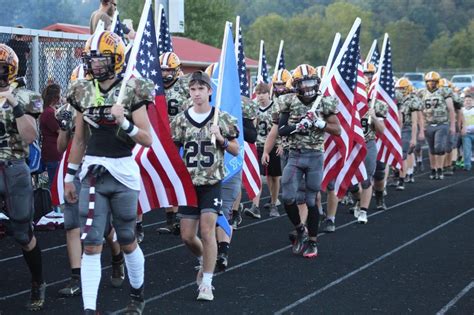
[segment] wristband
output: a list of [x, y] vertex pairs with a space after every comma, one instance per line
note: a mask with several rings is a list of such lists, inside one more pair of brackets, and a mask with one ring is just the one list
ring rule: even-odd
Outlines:
[[13, 114], [16, 119], [22, 117], [24, 114], [24, 112], [22, 108], [20, 108], [22, 107], [18, 105], [13, 107]]
[[70, 183], [73, 182], [75, 176], [68, 173], [67, 173], [64, 179], [65, 184], [66, 183]]
[[131, 137], [135, 136], [139, 131], [139, 128], [137, 127], [131, 122], [127, 119], [126, 120], [125, 118], [120, 127]]
[[72, 163], [68, 163], [67, 167], [68, 167], [69, 170], [69, 168], [77, 171], [78, 170], [80, 165], [78, 164]]

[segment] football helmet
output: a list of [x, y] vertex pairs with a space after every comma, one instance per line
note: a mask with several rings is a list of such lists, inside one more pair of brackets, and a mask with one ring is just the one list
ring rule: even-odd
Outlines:
[[424, 77], [427, 89], [431, 92], [435, 91], [438, 87], [439, 81], [441, 78], [439, 73], [434, 71], [429, 71], [431, 72], [426, 73]]
[[322, 79], [325, 73], [325, 66], [319, 66], [317, 67], [316, 68], [316, 73], [319, 78]]
[[292, 76], [293, 84], [297, 90], [298, 94], [301, 96], [311, 98], [316, 97], [319, 88], [320, 80], [316, 73], [316, 69], [310, 65], [306, 64], [300, 64], [294, 71]]
[[85, 68], [83, 64], [81, 64], [79, 65], [73, 69], [72, 73], [71, 71], [70, 81], [73, 82], [77, 80], [85, 79]]
[[280, 69], [273, 75], [272, 80], [273, 91], [277, 96], [285, 93], [287, 89], [286, 84], [290, 81], [292, 77], [289, 71], [285, 69]]
[[86, 74], [89, 74], [92, 78], [97, 80], [100, 82], [113, 78], [122, 71], [125, 59], [125, 45], [120, 37], [115, 33], [108, 31], [104, 31], [93, 35], [87, 42], [83, 54], [83, 61], [86, 70]]
[[[178, 78], [180, 71], [181, 67], [181, 63], [179, 57], [173, 52], [166, 52], [160, 56], [160, 65], [162, 73], [163, 81], [165, 85], [170, 85]], [[162, 72], [167, 72], [166, 74]]]
[[0, 44], [0, 87], [6, 87], [15, 81], [18, 71], [18, 67], [19, 61], [17, 56], [13, 49], [8, 46], [4, 44]]
[[398, 79], [396, 83], [395, 84], [395, 88], [404, 94], [402, 95], [405, 96], [406, 96], [413, 92], [414, 90], [412, 85], [408, 78], [403, 77], [399, 79]]
[[217, 66], [218, 63], [214, 63], [210, 64], [205, 70], [205, 74], [206, 72], [210, 78], [212, 78], [215, 70]]

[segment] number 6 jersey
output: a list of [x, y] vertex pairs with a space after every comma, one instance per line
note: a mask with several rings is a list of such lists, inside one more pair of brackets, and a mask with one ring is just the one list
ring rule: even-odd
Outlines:
[[[209, 116], [200, 123], [196, 122], [191, 116], [189, 112], [191, 108], [179, 113], [171, 123], [171, 129], [173, 140], [178, 146], [182, 146], [184, 150], [183, 157], [184, 162], [195, 186], [210, 185], [216, 184], [224, 178], [224, 149], [217, 143], [215, 147], [211, 142], [211, 135], [210, 128], [212, 125], [215, 112], [214, 106], [210, 111]], [[226, 112], [219, 111], [218, 122], [222, 136], [230, 141], [238, 137], [239, 133], [237, 125], [237, 120]]]

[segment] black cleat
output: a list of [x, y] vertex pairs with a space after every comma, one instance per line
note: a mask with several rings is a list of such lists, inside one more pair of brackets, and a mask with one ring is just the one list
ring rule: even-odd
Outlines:
[[63, 297], [71, 297], [76, 296], [81, 294], [81, 283], [80, 276], [77, 276], [73, 275], [70, 280], [68, 284], [63, 288], [58, 291], [58, 294]]
[[25, 306], [28, 311], [38, 311], [44, 308], [45, 299], [46, 283], [39, 284], [34, 282], [33, 281], [29, 299], [26, 305]]
[[228, 265], [228, 255], [225, 253], [219, 253], [217, 257], [216, 266], [218, 271], [225, 271]]
[[141, 288], [137, 289], [131, 288], [130, 299], [130, 300], [123, 314], [128, 315], [141, 315], [143, 312], [145, 305], [144, 292], [144, 288], [142, 284]]

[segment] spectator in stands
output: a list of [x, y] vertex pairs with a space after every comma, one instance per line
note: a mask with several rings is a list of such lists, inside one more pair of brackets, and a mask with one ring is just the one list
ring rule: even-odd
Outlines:
[[51, 187], [57, 168], [61, 159], [61, 155], [57, 149], [57, 140], [59, 133], [60, 126], [55, 118], [55, 110], [60, 104], [61, 94], [60, 86], [56, 84], [49, 84], [44, 90], [42, 94], [43, 102], [43, 112], [40, 117], [39, 124], [40, 122], [40, 130], [42, 138], [41, 149], [41, 155], [42, 161], [48, 173], [49, 189]]
[[[104, 23], [104, 29], [109, 31], [113, 31], [112, 26], [113, 19], [115, 12], [117, 9], [117, 0], [100, 0], [100, 8], [92, 13], [90, 20], [90, 32], [92, 35], [95, 31], [99, 21], [102, 20]], [[124, 33], [127, 37], [130, 40], [135, 38], [135, 31], [131, 28], [127, 27], [123, 22], [122, 26]]]
[[[25, 77], [27, 72], [27, 61], [29, 57], [30, 52], [30, 48], [25, 36], [21, 35], [13, 35], [11, 39], [7, 43], [8, 46], [12, 48], [18, 57], [19, 61], [19, 66], [18, 73], [17, 77]], [[23, 25], [17, 25], [16, 28], [23, 28]]]

